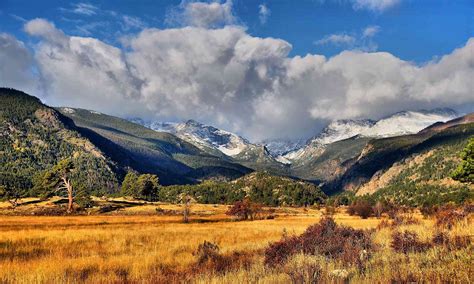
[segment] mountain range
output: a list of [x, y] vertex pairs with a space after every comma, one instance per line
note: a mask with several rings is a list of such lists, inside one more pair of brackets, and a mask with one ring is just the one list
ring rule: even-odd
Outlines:
[[356, 136], [374, 138], [390, 137], [417, 133], [419, 131], [436, 122], [444, 122], [460, 116], [454, 110], [447, 108], [441, 108], [430, 110], [408, 111], [399, 112], [376, 121], [367, 119], [353, 120], [337, 120], [332, 122], [319, 133], [307, 141], [303, 139], [267, 140], [260, 143], [252, 143], [237, 134], [191, 120], [179, 123], [148, 121], [138, 118], [129, 119], [131, 121], [157, 131], [171, 133], [205, 151], [217, 155], [223, 154], [232, 157], [237, 157], [242, 153], [262, 148], [262, 154], [272, 156], [267, 158], [285, 164], [290, 164], [312, 156], [319, 150], [326, 145]]
[[270, 174], [291, 177], [315, 183], [321, 186], [327, 194], [345, 190], [361, 193], [385, 192], [401, 197], [400, 188], [411, 188], [414, 179], [419, 182], [415, 186], [444, 184], [449, 188], [457, 189], [463, 187], [449, 178], [450, 173], [459, 161], [458, 153], [474, 133], [474, 114], [460, 116], [451, 109], [442, 109], [400, 112], [378, 120], [338, 120], [331, 123], [322, 131], [304, 143], [300, 140], [294, 141], [266, 141], [262, 143], [252, 143], [239, 135], [191, 120], [181, 123], [148, 122], [140, 119], [124, 119], [90, 110], [67, 107], [52, 108], [43, 104], [36, 98], [16, 90], [0, 88], [1, 101], [0, 116], [1, 153], [0, 184], [18, 184], [31, 185], [34, 173], [48, 168], [64, 157], [74, 157], [83, 169], [81, 178], [87, 180], [89, 189], [105, 188], [105, 192], [114, 192], [127, 171], [133, 170], [142, 173], [153, 173], [158, 175], [162, 184], [191, 184], [210, 179], [228, 181], [244, 176], [254, 171], [265, 171]]

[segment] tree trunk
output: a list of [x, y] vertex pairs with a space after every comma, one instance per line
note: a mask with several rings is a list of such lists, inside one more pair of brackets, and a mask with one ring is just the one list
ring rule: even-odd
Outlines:
[[68, 195], [68, 204], [67, 213], [72, 213], [73, 209], [73, 189], [72, 185], [69, 180], [65, 177], [63, 177], [62, 180], [66, 188]]

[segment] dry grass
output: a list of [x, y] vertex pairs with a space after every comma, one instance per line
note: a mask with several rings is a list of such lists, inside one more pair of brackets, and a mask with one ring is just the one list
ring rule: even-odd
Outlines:
[[[180, 282], [186, 280], [204, 283], [286, 283], [291, 280], [288, 272], [294, 267], [317, 262], [321, 264], [324, 280], [335, 281], [340, 277], [332, 273], [335, 269], [346, 269], [352, 282], [384, 282], [409, 280], [440, 281], [448, 280], [467, 283], [473, 281], [473, 253], [472, 246], [459, 250], [447, 251], [437, 246], [424, 253], [404, 255], [393, 252], [390, 247], [391, 234], [395, 230], [407, 229], [418, 233], [421, 240], [430, 240], [435, 231], [432, 220], [425, 220], [418, 216], [420, 224], [404, 225], [399, 228], [382, 228], [375, 233], [374, 240], [379, 248], [364, 273], [345, 267], [340, 263], [298, 255], [288, 263], [286, 268], [272, 269], [263, 266], [263, 251], [269, 243], [280, 239], [283, 234], [300, 234], [310, 225], [320, 221], [322, 211], [290, 208], [278, 208], [276, 219], [239, 222], [230, 222], [225, 213], [227, 206], [203, 205], [193, 205], [190, 224], [182, 224], [180, 215], [166, 216], [156, 216], [156, 203], [123, 209], [106, 215], [41, 217], [37, 216], [0, 216], [0, 283], [71, 283], [86, 282], [91, 283], [156, 282]], [[195, 271], [196, 257], [193, 253], [199, 245], [206, 240], [218, 244], [223, 255], [229, 255], [235, 252], [242, 252], [249, 256], [252, 263], [250, 268], [243, 267], [220, 274], [205, 270]], [[334, 216], [337, 223], [358, 228], [376, 228], [380, 220], [371, 218], [365, 220], [339, 212]], [[474, 235], [469, 221], [464, 221], [450, 230], [451, 235]], [[161, 209], [179, 212], [182, 208], [178, 205], [158, 204]]]

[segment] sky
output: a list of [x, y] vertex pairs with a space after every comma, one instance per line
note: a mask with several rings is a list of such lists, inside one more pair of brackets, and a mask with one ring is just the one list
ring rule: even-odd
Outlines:
[[263, 1], [259, 0], [185, 1], [126, 0], [122, 1], [50, 1], [0, 0], [0, 85], [17, 88], [36, 96], [51, 105], [87, 108], [122, 117], [140, 117], [147, 120], [178, 121], [193, 119], [240, 134], [256, 142], [266, 139], [298, 139], [312, 136], [330, 121], [337, 119], [380, 118], [398, 111], [450, 107], [466, 113], [474, 108], [474, 3], [470, 0], [351, 0]]

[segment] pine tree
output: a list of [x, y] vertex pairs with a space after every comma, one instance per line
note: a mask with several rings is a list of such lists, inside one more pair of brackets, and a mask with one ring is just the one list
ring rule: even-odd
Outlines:
[[471, 137], [467, 145], [460, 154], [462, 161], [452, 175], [453, 179], [468, 183], [474, 183], [474, 137]]

